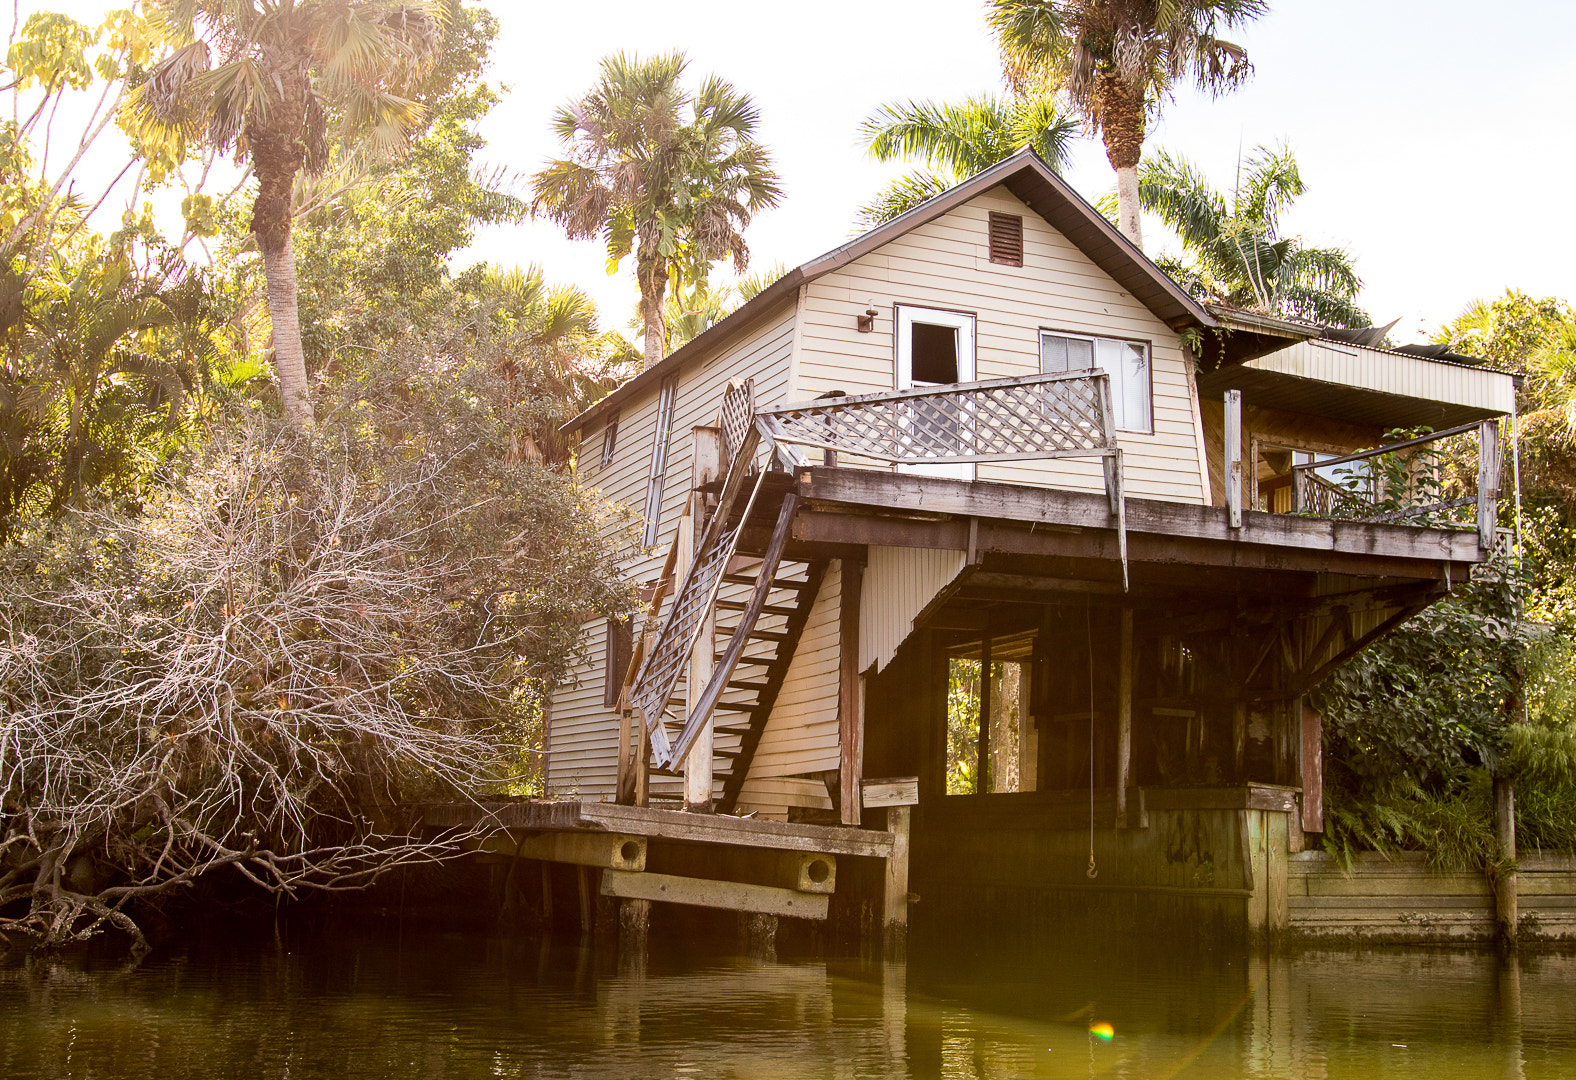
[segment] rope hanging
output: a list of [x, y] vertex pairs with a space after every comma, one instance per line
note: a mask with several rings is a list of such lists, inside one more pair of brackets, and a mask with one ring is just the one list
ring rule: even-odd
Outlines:
[[1095, 677], [1090, 600], [1086, 593], [1086, 636], [1088, 652], [1089, 687], [1089, 754], [1090, 772], [1089, 776], [1090, 810], [1089, 861], [1085, 876], [1092, 881], [1098, 877], [1095, 855], [1095, 696], [1094, 681]]

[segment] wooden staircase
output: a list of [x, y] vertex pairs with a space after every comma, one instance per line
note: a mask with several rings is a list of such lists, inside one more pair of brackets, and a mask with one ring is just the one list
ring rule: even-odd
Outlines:
[[[776, 700], [783, 686], [826, 573], [827, 563], [788, 561], [780, 562], [766, 587], [766, 602], [761, 605], [753, 623], [745, 628], [745, 644], [726, 683], [722, 687], [714, 711], [714, 791], [720, 785], [717, 812], [733, 813]], [[759, 585], [765, 561], [758, 557], [736, 555], [723, 578], [716, 607], [718, 617], [716, 661], [726, 660], [726, 645], [738, 632], [750, 610], [749, 599]], [[684, 709], [686, 695], [681, 691], [672, 698], [676, 711]], [[676, 775], [681, 770], [653, 768], [654, 775]]]
[[[717, 500], [686, 571], [656, 632], [644, 639], [624, 698], [639, 717], [650, 746], [652, 773], [681, 773], [688, 752], [713, 718], [713, 785], [721, 777], [723, 808], [734, 806], [824, 577], [825, 565], [783, 560], [798, 500], [794, 491], [770, 483], [754, 454], [761, 434], [755, 422], [751, 384], [729, 388], [722, 405], [723, 478]], [[781, 500], [767, 542], [759, 555], [739, 555], [742, 534], [754, 525], [757, 506], [764, 511], [778, 495]], [[715, 661], [706, 686], [690, 686], [690, 655], [709, 648]], [[703, 640], [714, 616], [717, 632], [709, 643]]]

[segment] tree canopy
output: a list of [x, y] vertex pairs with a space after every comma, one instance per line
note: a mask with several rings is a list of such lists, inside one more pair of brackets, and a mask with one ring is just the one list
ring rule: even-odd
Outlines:
[[681, 83], [689, 63], [682, 52], [647, 58], [619, 53], [603, 59], [597, 83], [587, 94], [556, 111], [553, 124], [566, 153], [534, 176], [534, 211], [564, 226], [571, 238], [604, 240], [611, 272], [626, 255], [633, 254], [644, 319], [644, 353], [647, 367], [662, 359], [668, 344], [662, 304], [669, 288], [705, 280], [711, 264], [731, 257], [736, 272], [747, 269], [750, 254], [742, 232], [756, 214], [777, 204], [783, 193], [767, 148], [757, 140], [758, 112], [751, 99], [717, 76], [706, 77], [694, 92]]

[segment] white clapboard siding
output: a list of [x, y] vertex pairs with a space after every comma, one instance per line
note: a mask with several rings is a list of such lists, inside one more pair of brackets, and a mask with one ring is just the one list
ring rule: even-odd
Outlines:
[[822, 780], [787, 777], [751, 778], [742, 786], [736, 810], [740, 813], [755, 813], [759, 816], [787, 820], [790, 806], [821, 810], [832, 810], [832, 804]]
[[[1151, 348], [1153, 433], [1117, 432], [1125, 454], [1125, 487], [1131, 495], [1199, 503], [1206, 499], [1190, 385], [1193, 358], [1180, 345], [1176, 334], [1040, 217], [1003, 188], [996, 188], [807, 286], [791, 401], [806, 401], [830, 390], [863, 393], [894, 389], [893, 304], [912, 304], [974, 313], [977, 318], [977, 373], [983, 379], [1022, 376], [1039, 371], [1039, 332], [1045, 328], [1147, 341]], [[980, 465], [979, 479], [1101, 491], [1100, 468], [1086, 462], [1028, 462]], [[1021, 215], [1024, 220], [1024, 267], [993, 265], [988, 258], [987, 215], [992, 211]], [[856, 319], [871, 307], [879, 312], [873, 333], [858, 333]]]
[[954, 580], [965, 564], [967, 553], [960, 551], [870, 546], [861, 593], [859, 671], [868, 672], [873, 665], [878, 672], [884, 668], [913, 629], [913, 620], [938, 593]]
[[839, 626], [841, 583], [841, 567], [835, 560], [827, 571], [750, 767], [749, 779], [790, 776], [839, 768], [838, 698], [839, 694]]
[[572, 667], [570, 677], [554, 689], [549, 720], [547, 793], [551, 795], [578, 795], [597, 799], [612, 793], [616, 782], [616, 753], [618, 734], [614, 713], [603, 708], [603, 682], [606, 639], [605, 620], [599, 619], [582, 624], [580, 641], [582, 653]]
[[[679, 376], [657, 545], [648, 552], [633, 552], [623, 565], [635, 581], [656, 577], [675, 534], [690, 487], [694, 427], [714, 424], [728, 381], [753, 378], [757, 403], [763, 405], [782, 401], [786, 392], [794, 306], [787, 302], [752, 334], [721, 350], [712, 358], [689, 362]], [[582, 628], [583, 661], [574, 665], [572, 678], [554, 689], [549, 725], [548, 794], [610, 797], [616, 785], [618, 728], [616, 714], [603, 706], [604, 621], [594, 619]], [[640, 400], [622, 405], [614, 456], [608, 466], [601, 466], [602, 426], [585, 434], [577, 477], [612, 505], [626, 507], [638, 525], [644, 507], [660, 388], [654, 386]], [[627, 529], [627, 520], [610, 513], [607, 530]], [[655, 794], [674, 785], [653, 777], [652, 789]]]

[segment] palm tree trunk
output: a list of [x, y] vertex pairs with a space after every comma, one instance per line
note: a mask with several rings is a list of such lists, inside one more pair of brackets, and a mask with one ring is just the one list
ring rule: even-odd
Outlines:
[[1141, 251], [1142, 245], [1137, 167], [1141, 158], [1144, 133], [1145, 116], [1143, 87], [1131, 87], [1116, 73], [1102, 73], [1098, 78], [1098, 95], [1101, 132], [1109, 161], [1117, 173], [1118, 219], [1120, 231]]
[[645, 325], [643, 338], [644, 354], [643, 368], [649, 369], [662, 360], [666, 352], [667, 331], [662, 309], [667, 279], [660, 262], [654, 261], [640, 269], [638, 274], [645, 310]]
[[285, 232], [282, 245], [260, 243], [266, 280], [275, 364], [279, 378], [286, 422], [299, 430], [311, 426], [313, 420], [297, 304], [297, 286], [290, 232]]

